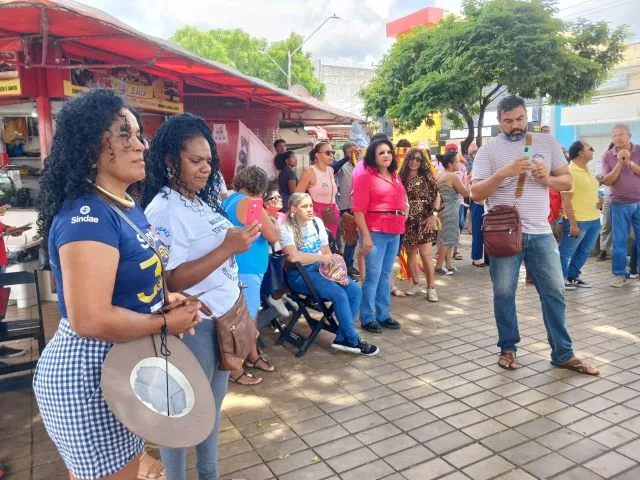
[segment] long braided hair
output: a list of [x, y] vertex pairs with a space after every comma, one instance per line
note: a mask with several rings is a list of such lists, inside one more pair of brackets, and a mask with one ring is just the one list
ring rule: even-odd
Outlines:
[[[198, 197], [216, 211], [222, 213], [220, 192], [221, 188], [218, 179], [220, 168], [220, 162], [217, 152], [216, 145], [209, 128], [202, 118], [191, 114], [182, 114], [171, 118], [164, 122], [153, 137], [147, 160], [147, 177], [142, 187], [142, 207], [146, 207], [164, 186], [172, 186], [172, 182], [179, 182], [181, 170], [181, 153], [187, 140], [199, 137], [204, 138], [210, 146], [212, 158], [211, 163], [211, 173], [204, 188], [196, 193]], [[175, 178], [170, 182], [167, 160], [172, 165]]]
[[297, 249], [303, 245], [302, 230], [295, 217], [295, 213], [292, 211], [291, 207], [296, 207], [300, 205], [303, 201], [308, 200], [312, 201], [311, 197], [308, 193], [302, 192], [298, 192], [291, 194], [289, 200], [289, 207], [286, 219], [286, 223], [294, 234], [294, 241]]

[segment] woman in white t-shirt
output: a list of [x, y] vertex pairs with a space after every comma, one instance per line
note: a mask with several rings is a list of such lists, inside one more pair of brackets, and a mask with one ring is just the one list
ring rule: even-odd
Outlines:
[[[332, 255], [328, 245], [328, 237], [325, 226], [321, 219], [314, 216], [313, 203], [310, 194], [297, 192], [291, 195], [286, 222], [280, 228], [280, 242], [289, 262], [302, 264], [321, 298], [332, 302], [339, 326], [332, 347], [338, 350], [372, 356], [379, 354], [379, 348], [361, 339], [355, 329], [354, 320], [359, 308], [362, 294], [360, 286], [351, 280], [345, 286], [321, 276], [319, 269], [321, 264], [330, 262]], [[291, 288], [296, 291], [307, 294], [311, 293], [299, 272], [291, 268], [288, 272], [288, 281]]]
[[[210, 308], [216, 317], [223, 316], [233, 307], [241, 294], [234, 255], [248, 250], [259, 234], [257, 221], [243, 228], [234, 227], [223, 214], [220, 205], [219, 160], [210, 129], [200, 117], [185, 114], [170, 118], [159, 129], [153, 139], [147, 162], [147, 179], [142, 188], [142, 201], [147, 217], [155, 232], [169, 249], [169, 257], [166, 268], [167, 285], [171, 291], [183, 291], [189, 294], [205, 292], [199, 299]], [[194, 336], [185, 336], [183, 340], [195, 355], [210, 381], [216, 404], [216, 418], [215, 426], [209, 437], [196, 447], [198, 478], [218, 478], [217, 449], [222, 402], [227, 391], [229, 372], [219, 370], [219, 357], [214, 320], [204, 316]], [[160, 451], [168, 480], [186, 480], [186, 449], [161, 448]]]

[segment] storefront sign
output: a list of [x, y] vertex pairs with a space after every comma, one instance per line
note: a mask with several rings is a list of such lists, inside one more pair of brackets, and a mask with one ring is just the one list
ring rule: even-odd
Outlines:
[[147, 110], [169, 113], [183, 113], [184, 107], [181, 96], [180, 86], [178, 82], [166, 79], [132, 68], [118, 68], [114, 69], [96, 70], [77, 69], [71, 70], [71, 80], [64, 80], [64, 95], [73, 96], [92, 88], [103, 87], [111, 88], [124, 96], [126, 100], [131, 106]]
[[16, 96], [22, 94], [21, 83], [15, 62], [15, 54], [7, 52], [0, 52], [0, 96]]

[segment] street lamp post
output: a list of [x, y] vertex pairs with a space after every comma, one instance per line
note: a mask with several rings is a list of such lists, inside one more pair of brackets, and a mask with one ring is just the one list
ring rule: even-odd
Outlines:
[[292, 58], [314, 34], [324, 26], [329, 20], [341, 18], [333, 14], [324, 20], [311, 34], [307, 36], [299, 46], [293, 51], [288, 51], [288, 59], [287, 80], [287, 84], [289, 89], [291, 88], [292, 84], [291, 68], [292, 64]]

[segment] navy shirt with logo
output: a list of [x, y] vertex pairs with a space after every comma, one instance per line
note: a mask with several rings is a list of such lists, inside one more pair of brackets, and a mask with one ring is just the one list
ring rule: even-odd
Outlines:
[[[142, 313], [148, 313], [158, 309], [163, 305], [162, 271], [160, 261], [148, 242], [154, 241], [164, 263], [168, 259], [168, 251], [156, 236], [139, 205], [124, 211], [130, 220], [146, 235], [142, 238], [104, 200], [92, 195], [80, 197], [65, 204], [54, 218], [50, 232], [48, 245], [51, 267], [57, 284], [59, 309], [62, 317], [67, 317], [64, 295], [63, 281], [58, 249], [68, 243], [78, 241], [93, 241], [108, 244], [119, 250], [119, 263], [117, 268], [112, 301], [112, 305], [125, 308]], [[95, 275], [102, 274], [96, 270]]]

